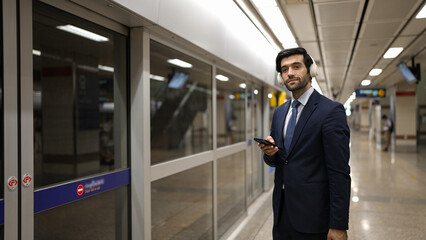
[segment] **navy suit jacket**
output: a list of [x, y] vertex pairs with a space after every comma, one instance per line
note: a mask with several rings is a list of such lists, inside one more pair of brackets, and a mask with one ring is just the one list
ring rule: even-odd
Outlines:
[[[350, 190], [351, 181], [350, 176], [349, 157], [350, 153], [349, 148], [350, 131], [347, 122], [345, 111], [342, 105], [329, 99], [314, 91], [302, 111], [295, 128], [293, 139], [288, 152], [284, 150], [283, 128], [285, 120], [291, 101], [287, 101], [276, 109], [273, 116], [271, 128], [271, 134], [276, 144], [281, 150], [271, 157], [264, 154], [264, 160], [267, 164], [276, 168], [275, 175], [273, 197], [274, 225], [282, 216], [282, 208], [286, 207], [292, 226], [298, 231], [308, 233], [327, 233], [329, 228], [342, 229], [348, 229]], [[285, 192], [283, 204], [282, 199], [283, 190]]]

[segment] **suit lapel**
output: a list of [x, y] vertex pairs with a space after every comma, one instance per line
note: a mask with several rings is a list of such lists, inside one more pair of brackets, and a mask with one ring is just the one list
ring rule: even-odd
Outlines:
[[320, 94], [315, 90], [314, 90], [307, 103], [304, 107], [300, 117], [298, 121], [297, 122], [291, 145], [290, 146], [289, 151], [287, 155], [290, 154], [294, 146], [298, 140], [303, 130], [311, 115], [315, 110], [319, 101]]

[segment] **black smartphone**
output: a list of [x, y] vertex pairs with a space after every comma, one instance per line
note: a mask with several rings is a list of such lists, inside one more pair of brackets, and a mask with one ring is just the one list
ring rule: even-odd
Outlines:
[[259, 143], [267, 145], [271, 145], [275, 147], [277, 147], [275, 144], [265, 139], [259, 138], [254, 138], [255, 141]]

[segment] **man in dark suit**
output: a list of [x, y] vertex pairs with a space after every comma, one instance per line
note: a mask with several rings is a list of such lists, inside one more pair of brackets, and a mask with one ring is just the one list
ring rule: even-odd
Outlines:
[[266, 139], [277, 146], [258, 144], [264, 153], [264, 161], [269, 165], [275, 167], [275, 175], [273, 197], [273, 205], [274, 219], [273, 234], [274, 240], [312, 240], [316, 239], [327, 240], [347, 240], [351, 179], [349, 163], [349, 145], [350, 133], [344, 108], [341, 104], [333, 101], [321, 95], [311, 87], [311, 78], [315, 77], [317, 69], [313, 59], [309, 56], [304, 48], [294, 48], [281, 51], [276, 58], [276, 67], [280, 83], [285, 85], [292, 94], [292, 100], [286, 102], [275, 110], [272, 121], [271, 134]]

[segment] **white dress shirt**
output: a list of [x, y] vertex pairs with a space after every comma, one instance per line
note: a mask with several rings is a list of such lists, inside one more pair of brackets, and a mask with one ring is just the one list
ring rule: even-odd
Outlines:
[[[307, 103], [310, 97], [314, 90], [313, 86], [304, 93], [297, 100], [301, 103], [298, 108], [298, 111], [296, 119], [296, 126], [302, 112], [304, 108], [304, 107]], [[285, 138], [285, 136], [287, 128], [292, 112], [292, 104], [294, 100], [296, 99], [292, 98], [289, 110], [286, 116], [283, 131], [283, 138]]]

